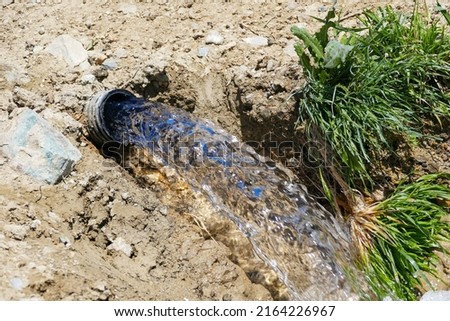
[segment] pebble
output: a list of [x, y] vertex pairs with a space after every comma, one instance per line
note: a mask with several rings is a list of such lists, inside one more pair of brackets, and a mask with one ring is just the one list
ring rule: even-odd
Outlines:
[[205, 43], [207, 44], [211, 44], [220, 45], [224, 43], [224, 38], [219, 32], [215, 31], [211, 31], [205, 38]]
[[279, 65], [280, 64], [276, 61], [272, 59], [269, 59], [267, 63], [266, 70], [269, 72], [274, 71]]
[[102, 66], [109, 70], [113, 70], [117, 68], [118, 66], [117, 62], [112, 58], [107, 58], [104, 62], [103, 60]]
[[94, 286], [96, 290], [101, 291], [99, 292], [103, 292], [106, 291], [107, 287], [107, 286], [106, 282], [102, 281], [98, 281]]
[[24, 288], [26, 287], [26, 285], [24, 281], [20, 278], [16, 277], [10, 280], [10, 284], [13, 289], [20, 291]]
[[118, 12], [123, 12], [121, 13], [133, 15], [137, 13], [138, 12], [138, 8], [136, 5], [132, 4], [124, 3], [122, 3], [119, 5]]
[[286, 55], [296, 59], [298, 59], [298, 56], [295, 50], [295, 48], [294, 46], [297, 42], [294, 40], [289, 40], [283, 50], [283, 51]]
[[62, 220], [59, 215], [55, 213], [50, 211], [50, 212], [47, 213], [47, 215], [52, 223], [58, 223], [62, 221]]
[[7, 110], [0, 110], [0, 122], [5, 122], [9, 119], [8, 118], [9, 115]]
[[125, 201], [126, 201], [130, 198], [130, 194], [127, 192], [125, 192], [121, 194], [122, 199]]
[[97, 65], [101, 65], [108, 57], [106, 54], [98, 52], [89, 52], [89, 61], [94, 64]]
[[88, 54], [81, 43], [68, 34], [64, 34], [54, 39], [44, 50], [49, 53], [58, 58], [62, 59], [72, 68], [87, 62], [88, 58]]
[[35, 230], [41, 225], [41, 221], [37, 219], [33, 220], [30, 224], [30, 228], [33, 230]]
[[114, 55], [115, 57], [120, 59], [123, 58], [127, 58], [128, 56], [128, 55], [127, 51], [123, 48], [119, 48], [114, 51]]
[[108, 249], [111, 249], [117, 251], [123, 252], [127, 257], [131, 257], [133, 250], [131, 246], [122, 238], [121, 237], [117, 237], [108, 247]]
[[256, 37], [252, 37], [244, 38], [243, 41], [248, 44], [252, 46], [258, 47], [261, 46], [267, 46], [269, 45], [269, 41], [268, 38], [261, 36], [254, 36]]
[[70, 247], [71, 246], [71, 242], [69, 238], [67, 236], [63, 235], [62, 234], [59, 238], [60, 242], [66, 246], [66, 247]]
[[201, 47], [199, 48], [198, 49], [197, 56], [201, 58], [205, 57], [207, 56], [209, 52], [209, 48], [205, 47]]
[[425, 293], [420, 300], [421, 301], [450, 301], [450, 291], [429, 291]]
[[36, 45], [38, 46], [34, 46], [33, 49], [33, 53], [36, 54], [44, 50], [44, 47], [42, 46]]
[[100, 81], [101, 81], [107, 77], [108, 77], [108, 71], [103, 67], [99, 67], [92, 70], [92, 74]]
[[81, 82], [83, 85], [92, 84], [96, 81], [96, 79], [95, 75], [91, 74], [86, 74], [81, 77]]
[[161, 214], [164, 215], [164, 216], [168, 214], [168, 207], [163, 205], [158, 208], [158, 209]]

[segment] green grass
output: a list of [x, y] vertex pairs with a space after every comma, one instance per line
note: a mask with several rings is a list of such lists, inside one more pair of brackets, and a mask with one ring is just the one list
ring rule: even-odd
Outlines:
[[436, 251], [448, 253], [441, 245], [441, 241], [448, 241], [450, 237], [450, 226], [448, 219], [450, 200], [450, 188], [440, 183], [441, 179], [450, 180], [450, 174], [430, 174], [422, 177], [412, 184], [401, 184], [389, 198], [359, 213], [354, 214], [352, 228], [354, 237], [368, 242], [361, 245], [362, 254], [361, 267], [364, 272], [371, 287], [380, 299], [390, 296], [395, 299], [415, 300], [425, 284], [431, 287], [425, 273], [436, 274], [435, 268], [439, 259]]
[[[293, 27], [292, 31], [302, 42], [295, 47], [307, 81], [299, 93], [300, 123], [304, 124], [311, 140], [318, 131], [325, 138], [335, 156], [334, 163], [327, 166], [336, 166], [352, 187], [370, 188], [373, 182], [370, 175], [370, 169], [375, 167], [384, 151], [393, 151], [391, 145], [393, 137], [402, 137], [406, 143], [413, 141], [422, 136], [423, 117], [439, 122], [441, 118], [449, 116], [450, 111], [447, 103], [450, 97], [447, 88], [447, 83], [450, 78], [450, 39], [442, 26], [421, 16], [417, 11], [410, 17], [394, 12], [389, 6], [376, 12], [366, 11], [360, 18], [363, 28], [357, 30], [342, 28], [336, 20], [334, 11], [330, 11], [320, 31], [311, 36], [307, 30]], [[330, 31], [334, 32], [334, 36], [330, 38]]]
[[[352, 238], [359, 251], [359, 265], [374, 293], [381, 299], [389, 296], [395, 299], [414, 300], [427, 285], [427, 275], [436, 275], [437, 252], [447, 252], [441, 245], [441, 241], [450, 241], [450, 224], [448, 219], [450, 200], [450, 174], [428, 174], [409, 184], [402, 184], [385, 200], [375, 205], [355, 206], [355, 189], [370, 191], [377, 183], [370, 176], [385, 155], [396, 151], [391, 147], [394, 140], [400, 140], [410, 146], [424, 136], [422, 128], [425, 120], [430, 123], [440, 125], [442, 119], [450, 116], [449, 102], [450, 60], [450, 38], [443, 26], [419, 11], [418, 0], [416, 5], [413, 13], [409, 16], [396, 12], [390, 7], [364, 12], [360, 18], [362, 29], [348, 29], [341, 26], [334, 11], [330, 11], [322, 22], [322, 29], [311, 35], [307, 30], [293, 27], [291, 32], [301, 40], [296, 49], [307, 82], [299, 92], [299, 121], [311, 141], [325, 142], [327, 146], [324, 155], [333, 154], [333, 161], [327, 160], [318, 171], [324, 194], [338, 211], [336, 194], [343, 193], [350, 204], [349, 217], [351, 224]], [[450, 15], [438, 4], [442, 16], [450, 26]], [[326, 177], [332, 176], [339, 186], [331, 188]]]

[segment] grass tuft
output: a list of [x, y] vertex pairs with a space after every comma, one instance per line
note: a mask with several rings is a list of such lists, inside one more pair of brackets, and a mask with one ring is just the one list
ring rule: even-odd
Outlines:
[[[342, 27], [336, 19], [334, 11], [330, 11], [323, 23], [323, 27], [312, 36], [307, 30], [293, 27], [291, 32], [303, 42], [295, 47], [307, 81], [299, 93], [300, 122], [306, 125], [308, 135], [312, 138], [311, 132], [318, 131], [323, 135], [336, 156], [337, 164], [331, 164], [340, 168], [340, 172], [353, 187], [370, 187], [373, 182], [368, 171], [376, 165], [384, 151], [393, 151], [391, 145], [392, 137], [403, 137], [406, 142], [415, 140], [421, 136], [422, 118], [426, 117], [437, 121], [450, 115], [450, 110], [447, 103], [450, 97], [447, 87], [450, 76], [450, 38], [439, 24], [422, 17], [417, 11], [410, 17], [394, 12], [392, 8], [386, 7], [375, 12], [367, 10], [360, 19], [363, 29], [349, 29]], [[334, 32], [334, 36], [330, 37], [330, 31]]]
[[369, 284], [380, 299], [390, 296], [396, 299], [415, 300], [425, 284], [431, 286], [427, 280], [426, 272], [436, 276], [435, 265], [439, 260], [437, 252], [448, 252], [441, 246], [441, 242], [450, 240], [450, 225], [448, 219], [450, 200], [450, 188], [438, 181], [450, 179], [450, 174], [431, 174], [423, 176], [415, 182], [410, 184], [401, 184], [389, 198], [361, 212], [355, 214], [352, 218], [352, 231], [354, 240], [360, 240], [361, 266], [367, 277]]

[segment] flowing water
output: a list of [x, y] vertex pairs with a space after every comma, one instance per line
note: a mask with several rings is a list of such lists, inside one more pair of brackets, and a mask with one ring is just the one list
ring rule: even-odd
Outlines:
[[135, 97], [111, 97], [104, 105], [104, 124], [112, 140], [147, 150], [163, 164], [173, 167], [194, 189], [203, 193], [220, 213], [235, 223], [239, 229], [250, 241], [256, 255], [275, 271], [279, 278], [288, 288], [292, 299], [309, 300], [341, 300], [357, 298], [344, 271], [354, 271], [349, 254], [349, 233], [338, 220], [309, 196], [303, 186], [295, 183], [293, 173], [280, 165], [259, 155], [249, 146], [240, 142], [226, 131], [206, 120], [200, 119], [186, 112], [157, 103], [151, 103]]

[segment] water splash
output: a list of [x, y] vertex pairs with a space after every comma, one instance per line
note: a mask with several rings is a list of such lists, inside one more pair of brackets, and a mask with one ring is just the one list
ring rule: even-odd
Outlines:
[[147, 150], [162, 164], [172, 166], [196, 190], [201, 191], [218, 211], [233, 222], [250, 241], [257, 256], [273, 269], [290, 291], [292, 299], [309, 300], [341, 300], [358, 298], [353, 292], [344, 270], [354, 270], [350, 258], [349, 233], [338, 220], [308, 195], [304, 186], [294, 183], [294, 176], [288, 169], [256, 153], [253, 148], [240, 142], [233, 136], [209, 121], [200, 119], [184, 111], [157, 103], [146, 102], [125, 91], [118, 91], [115, 95], [98, 96], [90, 102], [91, 115], [94, 111], [103, 121], [90, 127], [92, 133], [103, 132], [97, 140], [103, 140], [107, 137], [113, 141]]

